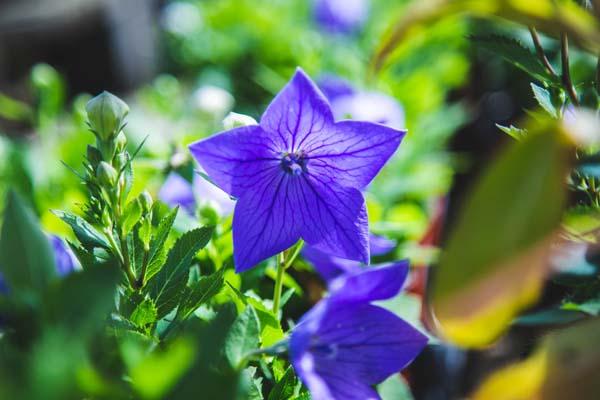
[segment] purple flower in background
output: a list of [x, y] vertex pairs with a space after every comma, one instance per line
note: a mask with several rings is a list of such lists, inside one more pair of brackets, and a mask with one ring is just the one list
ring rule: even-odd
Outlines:
[[351, 95], [355, 93], [355, 89], [349, 81], [343, 78], [333, 74], [324, 74], [318, 79], [317, 84], [325, 96], [329, 101], [331, 103], [340, 97], [345, 96]]
[[316, 22], [326, 31], [333, 33], [351, 33], [360, 30], [368, 18], [370, 4], [368, 0], [314, 0], [313, 11]]
[[313, 400], [353, 400], [380, 399], [373, 386], [407, 366], [427, 344], [427, 337], [392, 313], [380, 307], [368, 304], [373, 301], [388, 299], [396, 295], [401, 288], [408, 271], [408, 262], [401, 262], [364, 270], [358, 273], [345, 275], [335, 280], [331, 287], [331, 295], [320, 302], [303, 317], [292, 333], [290, 344], [291, 362], [296, 372], [309, 389]]
[[171, 207], [180, 206], [187, 212], [193, 215], [197, 205], [210, 204], [221, 215], [229, 215], [233, 210], [235, 203], [228, 195], [216, 186], [202, 177], [198, 174], [194, 174], [193, 182], [192, 184], [184, 178], [175, 172], [171, 172], [160, 190], [158, 195], [159, 199]]
[[[315, 269], [324, 280], [328, 282], [342, 274], [356, 272], [362, 269], [360, 262], [355, 261], [329, 255], [310, 246], [304, 248], [302, 253], [305, 259], [312, 263]], [[372, 256], [383, 255], [392, 250], [395, 246], [396, 242], [383, 237], [369, 234], [369, 243], [370, 253]]]
[[392, 97], [382, 93], [376, 92], [361, 91], [350, 95], [342, 96], [337, 97], [331, 100], [331, 106], [335, 116], [336, 120], [346, 119], [351, 118], [351, 119], [369, 121], [383, 124], [398, 129], [404, 128], [405, 122], [404, 112], [400, 104]]
[[247, 270], [261, 261], [290, 247], [301, 238], [316, 249], [341, 257], [369, 263], [368, 224], [364, 198], [361, 192], [371, 181], [399, 146], [405, 132], [366, 122], [347, 121], [335, 122], [328, 103], [318, 88], [299, 67], [293, 78], [274, 99], [261, 118], [260, 124], [236, 128], [189, 145], [191, 152], [215, 183], [226, 192], [237, 198], [233, 221], [234, 258], [237, 272]]
[[74, 271], [77, 267], [78, 262], [75, 256], [72, 251], [65, 243], [61, 238], [55, 235], [50, 235], [49, 237], [54, 253], [57, 272], [59, 276], [64, 276]]

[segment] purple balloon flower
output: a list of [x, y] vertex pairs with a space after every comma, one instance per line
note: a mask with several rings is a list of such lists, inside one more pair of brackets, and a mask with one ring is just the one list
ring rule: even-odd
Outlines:
[[[360, 262], [355, 261], [329, 255], [310, 246], [304, 248], [302, 253], [305, 259], [312, 263], [315, 269], [324, 280], [328, 282], [342, 274], [358, 272], [362, 269]], [[369, 239], [370, 255], [383, 255], [392, 250], [395, 246], [396, 242], [383, 237], [370, 234]]]
[[374, 122], [382, 124], [398, 129], [404, 128], [405, 122], [404, 110], [395, 98], [379, 92], [360, 91], [346, 96], [340, 96], [330, 100], [332, 109], [337, 120], [350, 118], [354, 119]]
[[317, 249], [337, 256], [369, 263], [367, 212], [361, 190], [367, 186], [399, 146], [405, 132], [373, 123], [350, 121], [335, 122], [327, 100], [306, 74], [299, 67], [293, 78], [273, 100], [257, 125], [236, 128], [192, 144], [190, 148], [193, 155], [220, 188], [238, 199], [235, 208], [233, 222], [234, 259], [237, 272], [241, 272], [290, 247], [301, 238]]
[[326, 31], [333, 33], [351, 33], [360, 30], [368, 18], [370, 4], [368, 0], [315, 0], [313, 12], [316, 22]]
[[232, 212], [235, 204], [227, 194], [210, 182], [195, 173], [192, 184], [184, 178], [175, 172], [171, 172], [160, 190], [158, 196], [161, 201], [172, 207], [179, 206], [187, 212], [193, 215], [198, 203], [203, 204], [211, 204], [217, 211], [221, 215], [226, 215]]
[[61, 238], [55, 235], [50, 235], [49, 239], [51, 243], [54, 252], [56, 267], [57, 272], [59, 276], [64, 276], [74, 271], [78, 262], [74, 255], [72, 251], [65, 243]]
[[401, 262], [364, 270], [360, 272], [343, 276], [333, 281], [330, 287], [331, 295], [320, 302], [303, 317], [292, 333], [290, 344], [291, 362], [296, 372], [309, 389], [313, 400], [352, 400], [381, 399], [373, 387], [391, 375], [400, 371], [410, 363], [427, 344], [427, 337], [388, 310], [368, 303], [390, 298], [396, 295], [401, 288], [408, 271], [408, 262]]

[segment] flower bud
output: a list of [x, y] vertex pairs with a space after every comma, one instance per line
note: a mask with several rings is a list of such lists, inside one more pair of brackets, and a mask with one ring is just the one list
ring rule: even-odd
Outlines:
[[117, 171], [109, 164], [107, 162], [101, 161], [96, 171], [96, 176], [99, 182], [103, 185], [107, 187], [113, 187], [117, 181], [118, 175]]
[[120, 99], [108, 92], [104, 91], [99, 95], [90, 100], [86, 105], [86, 109], [90, 126], [99, 139], [103, 141], [108, 141], [113, 139], [118, 134], [129, 111], [128, 105]]
[[114, 161], [115, 165], [115, 166], [118, 170], [122, 170], [125, 166], [129, 160], [129, 155], [126, 153], [120, 153], [118, 154], [117, 154]]
[[102, 160], [102, 155], [98, 149], [88, 144], [87, 149], [87, 157], [88, 161], [94, 168], [95, 169]]
[[117, 136], [115, 142], [116, 140], [116, 151], [119, 152], [119, 153], [124, 151], [126, 147], [127, 143], [127, 139], [124, 133], [121, 131]]
[[257, 121], [251, 117], [246, 115], [233, 112], [230, 112], [223, 121], [223, 126], [225, 130], [228, 130], [243, 126], [258, 125]]
[[153, 205], [153, 201], [152, 197], [149, 192], [146, 190], [140, 194], [139, 198], [144, 214], [147, 214], [151, 209]]

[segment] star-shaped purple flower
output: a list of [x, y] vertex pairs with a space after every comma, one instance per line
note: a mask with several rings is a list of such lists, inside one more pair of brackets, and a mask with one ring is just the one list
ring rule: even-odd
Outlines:
[[407, 275], [408, 262], [401, 262], [364, 270], [360, 272], [343, 276], [333, 281], [330, 286], [330, 296], [320, 302], [303, 317], [292, 333], [290, 344], [291, 362], [297, 374], [309, 389], [313, 400], [353, 400], [380, 399], [373, 386], [407, 366], [427, 344], [427, 337], [392, 313], [369, 302], [387, 299], [396, 295], [401, 288]]
[[362, 191], [371, 181], [398, 147], [405, 132], [374, 123], [351, 121], [335, 122], [328, 103], [318, 88], [302, 70], [298, 69], [292, 79], [275, 98], [262, 117], [259, 125], [240, 127], [192, 144], [190, 148], [193, 155], [211, 178], [221, 189], [238, 199], [235, 208], [233, 222], [234, 259], [237, 272], [246, 270], [263, 260], [290, 247], [301, 238], [316, 249], [341, 257], [369, 263], [367, 214]]

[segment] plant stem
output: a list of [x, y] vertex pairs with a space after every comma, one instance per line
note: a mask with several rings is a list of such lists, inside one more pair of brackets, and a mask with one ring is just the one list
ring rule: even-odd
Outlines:
[[541, 44], [539, 36], [535, 27], [531, 26], [530, 25], [529, 29], [535, 49], [539, 59], [549, 72], [553, 76], [557, 76], [557, 75], [553, 67], [549, 61]]
[[134, 275], [129, 266], [129, 256], [126, 252], [126, 258], [123, 254], [120, 247], [116, 242], [113, 236], [111, 231], [107, 228], [105, 230], [105, 234], [110, 244], [113, 249], [113, 251], [118, 257], [123, 270], [125, 273], [132, 288], [136, 288], [136, 279]]
[[299, 254], [304, 244], [304, 240], [300, 240], [290, 249], [281, 253], [277, 257], [277, 271], [274, 290], [273, 301], [273, 313], [278, 314], [279, 310], [282, 292], [283, 284], [283, 277], [286, 270], [291, 267], [291, 266]]
[[570, 74], [569, 63], [569, 58], [568, 39], [567, 34], [563, 32], [560, 37], [561, 47], [561, 55], [562, 77], [562, 81], [563, 85], [569, 96], [572, 102], [575, 106], [579, 106], [578, 96], [574, 87], [572, 81]]

